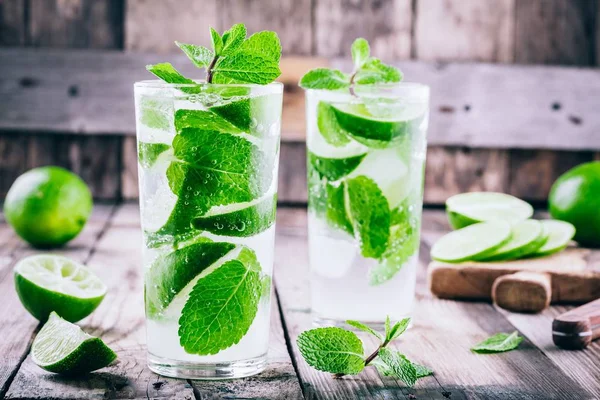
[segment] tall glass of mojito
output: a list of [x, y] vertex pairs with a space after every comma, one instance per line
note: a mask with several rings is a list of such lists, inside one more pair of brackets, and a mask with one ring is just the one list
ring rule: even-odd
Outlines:
[[[212, 51], [198, 46], [178, 44], [195, 63], [212, 64], [207, 73], [210, 82], [187, 79], [168, 63], [148, 66], [148, 70], [162, 79], [137, 82], [134, 87], [136, 108], [141, 219], [144, 240], [143, 253], [148, 360], [150, 370], [171, 377], [213, 379], [242, 377], [258, 373], [265, 368], [269, 334], [280, 128], [283, 86], [278, 83], [269, 83], [278, 76], [278, 55], [269, 54], [266, 62], [262, 54], [277, 36], [246, 38], [246, 32], [233, 32], [237, 25], [224, 33]], [[230, 59], [237, 55], [258, 60], [251, 68], [272, 68], [255, 83], [248, 83], [247, 72], [235, 77], [231, 71], [243, 68]], [[234, 50], [227, 46], [234, 40], [238, 41]], [[206, 62], [199, 58], [207, 51]]]
[[401, 72], [369, 56], [367, 42], [359, 38], [353, 46], [354, 71], [348, 75], [336, 70], [314, 70], [305, 75], [300, 85], [306, 88], [307, 124], [307, 138], [309, 257], [311, 276], [312, 310], [317, 322], [323, 324], [340, 324], [349, 319], [373, 324], [384, 323], [387, 316], [396, 321], [411, 316], [415, 289], [422, 205], [429, 89], [421, 84], [401, 83]]

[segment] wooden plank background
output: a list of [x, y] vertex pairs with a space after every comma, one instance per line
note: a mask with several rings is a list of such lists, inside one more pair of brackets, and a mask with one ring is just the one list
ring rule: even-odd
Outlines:
[[[161, 1], [139, 0], [1, 0], [0, 5], [0, 46], [90, 49], [108, 49], [150, 53], [178, 52], [173, 43], [174, 39], [206, 45], [208, 25], [223, 29], [235, 22], [244, 21], [252, 32], [264, 29], [274, 29], [280, 34], [286, 56], [315, 56], [325, 58], [347, 56], [350, 43], [356, 36], [363, 36], [371, 42], [374, 54], [386, 60], [407, 60], [542, 64], [594, 67], [600, 65], [600, 0], [498, 0], [491, 2], [476, 0], [257, 0], [173, 0]], [[451, 194], [467, 190], [498, 190], [510, 192], [535, 202], [543, 202], [553, 180], [568, 168], [581, 162], [600, 158], [595, 147], [557, 150], [556, 142], [550, 146], [540, 143], [540, 149], [503, 146], [499, 143], [483, 145], [465, 140], [431, 145], [428, 152], [425, 199], [429, 204], [441, 204]], [[136, 198], [135, 145], [132, 137], [97, 133], [83, 137], [70, 131], [50, 137], [42, 128], [24, 134], [13, 129], [2, 129], [0, 136], [0, 196], [4, 195], [13, 179], [27, 169], [37, 165], [56, 164], [71, 168], [89, 182], [97, 199]], [[280, 184], [280, 200], [284, 203], [300, 204], [306, 202], [304, 148], [301, 139], [293, 139], [282, 146], [283, 159]], [[561, 103], [547, 105], [559, 114], [565, 126], [586, 126], [584, 121]], [[290, 85], [286, 94], [286, 113], [303, 109], [302, 92]], [[25, 88], [38, 84], [34, 79], [23, 79], [18, 83]], [[79, 96], [79, 87], [68, 87], [67, 98]], [[296, 119], [294, 131], [303, 131], [302, 117]], [[452, 117], [444, 114], [435, 116], [436, 121]], [[0, 86], [12, 84], [0, 78]]]

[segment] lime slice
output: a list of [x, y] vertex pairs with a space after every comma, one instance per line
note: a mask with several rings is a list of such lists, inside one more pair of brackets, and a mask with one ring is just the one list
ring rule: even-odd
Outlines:
[[16, 291], [24, 307], [36, 318], [41, 321], [45, 321], [51, 312], [55, 311], [64, 317], [67, 321], [75, 322], [89, 315], [100, 303], [106, 294], [107, 288], [90, 269], [66, 257], [46, 254], [27, 257], [18, 262], [14, 269]]
[[511, 239], [492, 254], [485, 258], [485, 261], [495, 261], [516, 259], [535, 252], [548, 240], [548, 236], [542, 224], [536, 220], [527, 220], [516, 223], [512, 227], [512, 232]]
[[105, 367], [116, 359], [116, 354], [100, 339], [87, 334], [77, 326], [59, 317], [56, 313], [52, 312], [48, 320], [36, 337], [31, 348], [32, 359], [35, 364], [48, 371], [68, 375], [79, 375]]
[[259, 96], [239, 99], [221, 105], [210, 107], [209, 110], [220, 116], [235, 126], [243, 131], [259, 137], [265, 136], [271, 126], [278, 121], [281, 116], [281, 101], [280, 97], [271, 95]]
[[372, 115], [364, 104], [336, 104], [332, 108], [338, 123], [340, 127], [353, 137], [357, 141], [370, 147], [382, 148], [387, 146], [389, 142], [402, 135], [408, 131], [409, 124], [405, 121], [386, 118], [378, 118]]
[[477, 260], [484, 259], [508, 242], [511, 236], [511, 228], [509, 223], [498, 221], [478, 223], [449, 233], [438, 240], [433, 246], [431, 250], [431, 258], [438, 261], [454, 263], [470, 260]]
[[514, 223], [528, 219], [533, 215], [533, 209], [531, 205], [513, 196], [507, 194], [491, 192], [473, 192], [455, 195], [449, 198], [446, 202], [446, 208], [450, 224], [455, 230], [478, 222], [489, 221], [504, 221], [510, 223]]
[[546, 256], [560, 251], [567, 247], [568, 244], [575, 235], [575, 227], [571, 224], [567, 222], [555, 220], [545, 220], [540, 221], [543, 225], [549, 236], [547, 242], [535, 252], [530, 255], [533, 257]]

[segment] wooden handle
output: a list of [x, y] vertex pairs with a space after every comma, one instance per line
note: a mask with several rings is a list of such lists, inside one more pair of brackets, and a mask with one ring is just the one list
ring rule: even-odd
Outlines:
[[492, 289], [492, 298], [495, 304], [504, 309], [516, 312], [539, 312], [549, 306], [552, 295], [550, 275], [545, 273], [523, 271], [512, 274], [499, 277], [495, 280]]
[[574, 309], [563, 314], [554, 319], [552, 326], [553, 340], [557, 346], [567, 349], [582, 349], [588, 346], [594, 340], [600, 337], [600, 298], [594, 301]]

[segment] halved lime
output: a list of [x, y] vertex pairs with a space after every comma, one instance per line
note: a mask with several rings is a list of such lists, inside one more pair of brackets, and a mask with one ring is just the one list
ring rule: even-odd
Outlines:
[[479, 260], [484, 259], [506, 243], [508, 242], [511, 236], [511, 226], [507, 222], [497, 221], [479, 223], [448, 233], [437, 241], [433, 246], [431, 250], [431, 258], [443, 262], [456, 263], [468, 260]]
[[531, 205], [513, 196], [504, 193], [486, 192], [473, 192], [455, 195], [447, 199], [446, 206], [449, 222], [454, 229], [458, 229], [478, 222], [489, 221], [502, 221], [510, 223], [514, 223], [528, 219], [533, 215], [533, 209]]
[[370, 147], [386, 147], [389, 142], [405, 133], [408, 129], [408, 122], [403, 120], [396, 120], [388, 118], [378, 118], [372, 115], [364, 104], [335, 104], [332, 108], [338, 123], [340, 127], [350, 134], [355, 140]]
[[79, 375], [105, 367], [115, 360], [117, 356], [102, 340], [85, 333], [77, 326], [63, 319], [52, 311], [48, 320], [36, 337], [32, 345], [31, 352], [33, 362], [44, 369], [51, 372], [69, 375]]
[[512, 234], [510, 240], [487, 257], [484, 261], [495, 261], [516, 259], [535, 252], [548, 240], [548, 236], [542, 224], [536, 220], [526, 220], [517, 223], [512, 226]]
[[41, 321], [45, 321], [53, 310], [69, 321], [75, 322], [89, 315], [100, 303], [106, 294], [107, 288], [90, 269], [66, 257], [47, 254], [31, 256], [23, 259], [17, 263], [14, 269], [15, 285], [19, 298], [26, 309], [36, 318]]
[[530, 255], [533, 257], [537, 257], [549, 255], [560, 251], [567, 247], [568, 244], [575, 235], [575, 228], [571, 223], [555, 220], [545, 220], [540, 221], [543, 225], [549, 236], [545, 244], [542, 246], [535, 252]]

